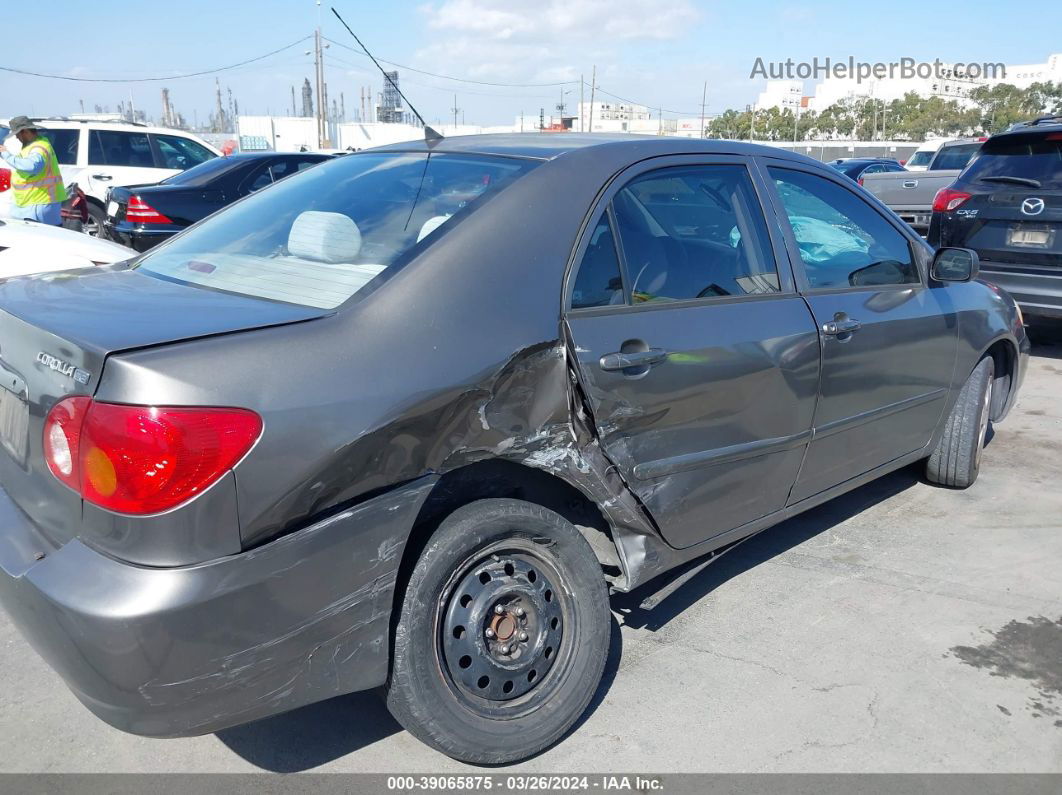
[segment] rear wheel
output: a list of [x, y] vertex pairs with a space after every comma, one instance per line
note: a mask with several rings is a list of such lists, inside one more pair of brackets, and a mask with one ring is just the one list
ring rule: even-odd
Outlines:
[[605, 584], [598, 561], [580, 532], [561, 516], [538, 505], [512, 499], [490, 499], [469, 504], [449, 515], [429, 540], [411, 575], [396, 626], [392, 672], [387, 691], [387, 705], [398, 721], [420, 740], [461, 761], [497, 765], [526, 758], [558, 741], [585, 710], [599, 683], [607, 655], [611, 622]]
[[88, 214], [88, 218], [81, 231], [93, 237], [104, 237], [103, 232], [103, 226], [105, 219], [105, 215], [104, 210], [93, 202], [88, 202], [87, 210]]
[[939, 443], [927, 462], [926, 472], [928, 480], [942, 485], [963, 488], [970, 486], [977, 478], [990, 420], [994, 371], [994, 364], [991, 357], [985, 357], [978, 363], [960, 392], [958, 399], [947, 420]]

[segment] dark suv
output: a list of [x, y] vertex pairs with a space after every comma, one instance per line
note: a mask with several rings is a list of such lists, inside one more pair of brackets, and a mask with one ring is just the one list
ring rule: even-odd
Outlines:
[[982, 278], [1009, 291], [1027, 316], [1062, 319], [1062, 117], [1049, 117], [1017, 125], [985, 142], [980, 152], [952, 185], [937, 192], [928, 240], [935, 247], [969, 247], [979, 253]]

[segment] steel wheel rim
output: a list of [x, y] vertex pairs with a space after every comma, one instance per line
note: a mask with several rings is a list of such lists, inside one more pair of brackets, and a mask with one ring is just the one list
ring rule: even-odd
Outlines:
[[573, 605], [561, 571], [538, 555], [531, 540], [508, 539], [474, 554], [459, 567], [439, 598], [436, 626], [438, 662], [448, 685], [461, 702], [472, 711], [491, 717], [509, 717], [538, 708], [560, 682], [571, 653], [575, 633]]

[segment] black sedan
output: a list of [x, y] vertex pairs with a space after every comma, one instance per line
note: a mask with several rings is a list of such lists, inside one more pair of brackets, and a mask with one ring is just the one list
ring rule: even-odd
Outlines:
[[109, 191], [104, 235], [139, 251], [145, 251], [230, 203], [332, 157], [328, 154], [263, 152], [238, 154], [212, 159], [169, 178], [156, 185], [117, 187]]
[[850, 158], [845, 160], [835, 161], [829, 165], [854, 181], [859, 181], [867, 174], [905, 171], [906, 170], [897, 160], [882, 158]]

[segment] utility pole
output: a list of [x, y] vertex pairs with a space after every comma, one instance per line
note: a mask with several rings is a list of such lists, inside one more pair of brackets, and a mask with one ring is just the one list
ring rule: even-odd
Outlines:
[[706, 99], [707, 81], [705, 81], [702, 93], [701, 113], [700, 124], [700, 131], [699, 138], [705, 138], [705, 107]]
[[296, 104], [295, 93], [295, 88], [292, 83], [291, 89], [292, 113], [291, 112], [292, 117], [297, 116]]
[[314, 52], [315, 60], [315, 74], [317, 102], [317, 109], [316, 113], [318, 134], [318, 148], [325, 148], [327, 141], [327, 107], [324, 84], [323, 53], [321, 27], [321, 5], [320, 0], [316, 0], [318, 20], [314, 38], [315, 44]]
[[585, 117], [584, 116], [584, 91], [585, 83], [583, 74], [580, 74], [580, 103], [579, 110], [580, 132], [584, 132]]
[[454, 117], [454, 126], [456, 131], [458, 124], [458, 114], [461, 109], [457, 105], [457, 96], [455, 92], [454, 97], [454, 103], [451, 109]]
[[590, 100], [589, 119], [588, 132], [592, 132], [594, 101], [596, 86], [596, 65], [594, 65], [592, 69], [591, 91]]

